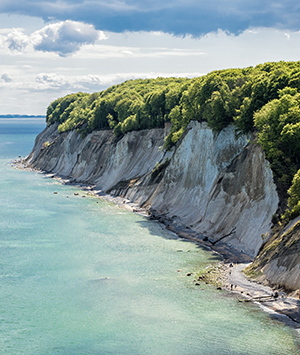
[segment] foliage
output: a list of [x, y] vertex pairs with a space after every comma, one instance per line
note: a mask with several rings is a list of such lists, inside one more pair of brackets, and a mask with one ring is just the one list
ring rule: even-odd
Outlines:
[[[258, 131], [257, 137], [259, 142], [265, 151], [267, 159], [270, 161], [272, 169], [279, 183], [283, 186], [286, 191], [289, 187], [295, 174], [299, 168], [300, 129], [300, 94], [289, 88], [283, 90], [279, 90], [279, 99], [275, 99], [269, 102], [254, 114], [254, 124]], [[292, 208], [293, 206], [288, 206]]]
[[161, 163], [157, 162], [153, 170], [152, 171], [150, 179], [151, 182], [157, 182], [159, 176], [167, 167], [170, 163], [169, 157], [168, 159], [167, 157], [165, 161]]
[[47, 148], [52, 144], [48, 141], [47, 141], [42, 144], [42, 148]]
[[168, 118], [170, 111], [179, 103], [183, 89], [190, 81], [190, 79], [178, 78], [159, 78], [150, 80], [129, 80], [119, 85], [113, 86], [102, 92], [89, 95], [81, 93], [68, 95], [53, 102], [48, 106], [46, 120], [48, 125], [58, 121], [60, 133], [72, 129], [81, 127], [87, 133], [94, 130], [109, 129], [113, 129], [116, 135], [123, 134], [130, 131], [158, 127], [164, 127], [165, 122]]
[[300, 213], [300, 171], [299, 169], [295, 175], [294, 175], [291, 186], [288, 190], [289, 197], [288, 200], [288, 207], [291, 209], [287, 211], [286, 210], [285, 217], [293, 218], [297, 217]]

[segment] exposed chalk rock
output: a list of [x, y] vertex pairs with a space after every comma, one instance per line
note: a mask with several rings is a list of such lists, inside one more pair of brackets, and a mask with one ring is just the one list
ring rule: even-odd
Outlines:
[[287, 290], [293, 291], [300, 290], [300, 217], [297, 217], [286, 225], [281, 231], [276, 234], [268, 241], [255, 260], [252, 266], [254, 269], [253, 271], [257, 273], [262, 270], [264, 276], [259, 276], [262, 280], [267, 279], [269, 283], [278, 288], [284, 287]]
[[[96, 131], [83, 138], [75, 131], [64, 132], [60, 135], [57, 131], [57, 125], [51, 125], [37, 137], [34, 149], [26, 160], [28, 166], [80, 182], [96, 185], [98, 190], [121, 196], [140, 205], [147, 206], [156, 212], [187, 226], [193, 226], [193, 230], [207, 236], [214, 244], [221, 240], [237, 250], [242, 250], [251, 256], [255, 256], [263, 242], [261, 235], [270, 232], [272, 215], [277, 211], [278, 198], [270, 167], [260, 147], [249, 142], [249, 137], [244, 135], [236, 137], [234, 127], [230, 126], [218, 133], [213, 132], [206, 123], [191, 121], [184, 135], [171, 152], [167, 152], [163, 149], [164, 139], [167, 133], [164, 129], [157, 129], [129, 132], [118, 142], [110, 131]], [[168, 158], [169, 162], [155, 179], [151, 178], [152, 170], [159, 164], [163, 163]], [[47, 146], [43, 147], [44, 142], [48, 142]]]

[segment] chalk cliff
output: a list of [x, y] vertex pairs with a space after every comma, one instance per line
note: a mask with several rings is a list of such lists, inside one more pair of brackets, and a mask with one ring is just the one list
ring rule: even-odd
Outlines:
[[300, 296], [300, 217], [298, 217], [291, 221], [281, 230], [272, 236], [263, 247], [250, 267], [248, 271], [257, 277], [259, 281], [264, 282], [265, 280], [276, 288], [284, 288], [285, 290], [292, 291], [298, 290], [295, 295]]
[[121, 140], [116, 140], [111, 131], [95, 131], [83, 138], [74, 130], [58, 134], [57, 124], [50, 125], [38, 136], [33, 150], [25, 162], [30, 167], [61, 176], [75, 181], [95, 185], [98, 190], [123, 197], [168, 218], [171, 222], [186, 226], [208, 237], [213, 244], [220, 240], [236, 250], [242, 250], [254, 258], [263, 242], [262, 235], [266, 235], [270, 232], [272, 215], [276, 212], [278, 205], [278, 197], [270, 168], [260, 147], [249, 142], [249, 137], [245, 136], [236, 137], [234, 127], [230, 126], [218, 133], [214, 132], [204, 123], [192, 121], [181, 139], [172, 151], [164, 151], [163, 146], [165, 137], [167, 133], [165, 129], [156, 129], [128, 132]]

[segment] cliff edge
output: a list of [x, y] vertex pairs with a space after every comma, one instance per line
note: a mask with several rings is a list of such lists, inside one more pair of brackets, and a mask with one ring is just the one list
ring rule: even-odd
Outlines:
[[58, 134], [57, 123], [50, 125], [37, 137], [33, 151], [24, 161], [27, 166], [41, 171], [58, 175], [73, 182], [91, 184], [98, 190], [125, 198], [157, 214], [162, 215], [172, 223], [187, 227], [208, 238], [211, 244], [225, 243], [235, 250], [244, 252], [252, 258], [256, 256], [264, 241], [262, 237], [270, 233], [272, 217], [278, 208], [278, 198], [271, 170], [262, 150], [258, 145], [249, 142], [249, 136], [243, 135], [236, 137], [234, 126], [229, 126], [218, 133], [214, 132], [204, 123], [191, 121], [182, 137], [171, 151], [165, 151], [163, 147], [167, 129], [159, 128], [129, 132], [118, 141], [110, 130], [95, 131], [82, 138], [74, 129]]

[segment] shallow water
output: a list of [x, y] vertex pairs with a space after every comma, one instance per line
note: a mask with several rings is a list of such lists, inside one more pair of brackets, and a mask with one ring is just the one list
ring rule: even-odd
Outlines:
[[11, 159], [28, 154], [32, 147], [35, 135], [41, 131], [43, 124], [38, 121], [0, 121], [0, 320], [0, 354], [21, 354], [43, 355], [58, 354], [72, 355], [83, 354], [299, 354], [296, 332], [275, 320], [254, 305], [239, 303], [225, 292], [208, 285], [194, 286], [191, 277], [185, 276], [187, 272], [195, 271], [217, 261], [217, 256], [202, 249], [191, 243], [177, 239], [158, 224], [79, 191], [74, 187], [62, 185], [39, 174], [18, 170], [10, 166]]

